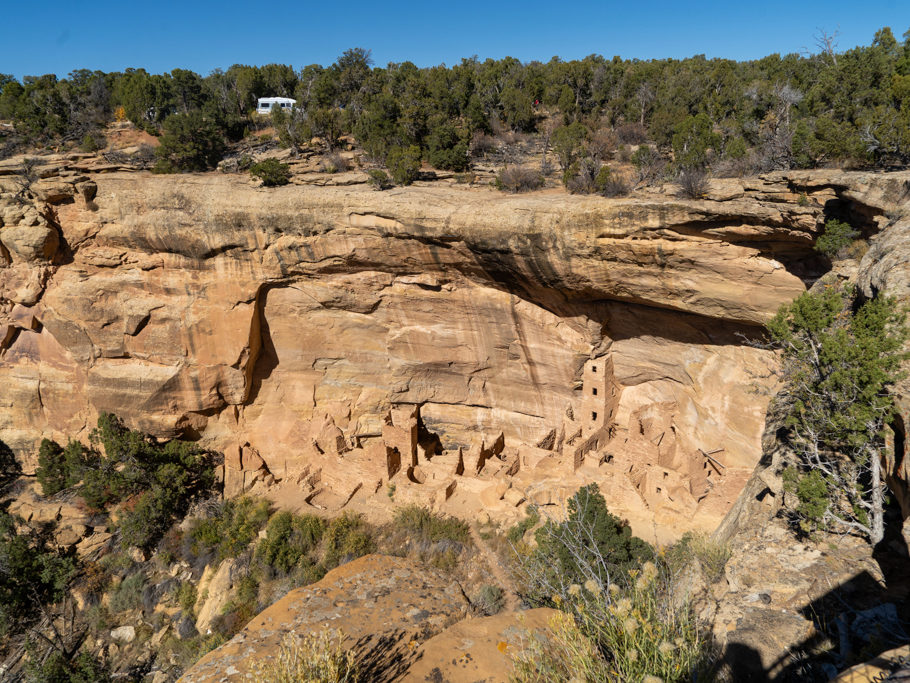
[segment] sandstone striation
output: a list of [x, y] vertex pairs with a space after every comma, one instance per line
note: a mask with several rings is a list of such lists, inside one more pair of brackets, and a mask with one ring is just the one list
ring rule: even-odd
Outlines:
[[224, 453], [225, 493], [259, 492], [290, 506], [333, 512], [345, 507], [380, 514], [394, 503], [413, 500], [470, 517], [480, 510], [504, 522], [519, 518], [526, 503], [557, 506], [582, 483], [598, 482], [615, 508], [644, 536], [663, 541], [691, 528], [712, 529], [727, 512], [759, 459], [773, 358], [742, 343], [782, 304], [798, 294], [828, 267], [811, 249], [827, 210], [850, 215], [871, 235], [900, 203], [909, 174], [774, 174], [758, 179], [718, 182], [706, 201], [685, 201], [657, 193], [618, 200], [545, 194], [509, 198], [491, 190], [436, 184], [376, 193], [364, 186], [256, 188], [244, 177], [220, 174], [161, 176], [99, 168], [78, 156], [46, 159], [32, 188], [22, 193], [12, 161], [0, 166], [0, 434], [30, 470], [40, 438], [85, 437], [99, 411], [110, 411], [158, 437], [188, 436]]

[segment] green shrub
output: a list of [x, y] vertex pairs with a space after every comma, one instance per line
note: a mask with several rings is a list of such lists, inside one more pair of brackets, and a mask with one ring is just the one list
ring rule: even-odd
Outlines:
[[468, 166], [468, 144], [454, 124], [444, 116], [436, 116], [429, 124], [429, 133], [426, 138], [425, 143], [427, 150], [427, 160], [433, 168], [457, 171], [464, 171]]
[[82, 139], [80, 146], [81, 151], [88, 153], [91, 153], [103, 148], [106, 143], [106, 141], [103, 135], [99, 133], [87, 133]]
[[177, 173], [179, 169], [169, 159], [162, 159], [158, 158], [152, 168], [152, 172], [155, 174], [172, 174]]
[[504, 592], [502, 588], [498, 586], [490, 584], [484, 584], [480, 589], [472, 601], [473, 605], [483, 614], [489, 616], [499, 613], [504, 605]]
[[175, 596], [178, 603], [184, 613], [191, 616], [194, 614], [194, 610], [197, 599], [197, 586], [191, 581], [183, 581], [178, 588]]
[[380, 169], [371, 169], [367, 172], [368, 176], [368, 183], [376, 190], [385, 190], [392, 186], [388, 174], [384, 171]]
[[267, 566], [285, 575], [315, 551], [326, 529], [326, 524], [322, 519], [313, 515], [296, 516], [285, 510], [273, 515], [266, 528], [266, 536], [260, 542], [256, 550], [256, 558]]
[[623, 573], [638, 565], [644, 560], [653, 556], [653, 550], [649, 544], [633, 535], [628, 524], [608, 511], [604, 497], [595, 483], [579, 489], [568, 502], [568, 518], [562, 522], [549, 521], [535, 533], [538, 546], [537, 552], [555, 567], [564, 581], [568, 580], [574, 583], [582, 583], [589, 578], [589, 567], [602, 566], [595, 574], [605, 585], [608, 581], [607, 572]]
[[219, 560], [240, 555], [253, 541], [269, 519], [269, 501], [244, 498], [225, 501], [215, 516], [198, 520], [194, 523], [189, 532], [192, 543], [193, 554], [200, 555], [214, 552]]
[[414, 539], [431, 542], [449, 540], [464, 544], [469, 543], [470, 539], [469, 525], [465, 522], [454, 517], [442, 515], [417, 505], [408, 505], [397, 510], [395, 516], [393, 524], [399, 528], [407, 531]]
[[34, 613], [40, 606], [56, 603], [62, 599], [68, 586], [78, 569], [78, 562], [73, 551], [65, 551], [52, 545], [52, 524], [37, 530], [21, 530], [24, 525], [22, 520], [9, 514], [0, 507], [0, 638], [10, 633], [15, 633], [26, 626]]
[[565, 612], [550, 621], [552, 636], [545, 639], [529, 639], [526, 648], [513, 653], [514, 671], [512, 680], [520, 683], [541, 681], [572, 680], [617, 682], [657, 680], [672, 683], [703, 679], [698, 676], [706, 672], [710, 655], [710, 639], [703, 634], [690, 606], [678, 602], [664, 572], [649, 561], [627, 573], [621, 590], [615, 583], [606, 591], [593, 579], [572, 586], [557, 605]]
[[519, 557], [518, 576], [529, 599], [536, 604], [552, 604], [554, 595], [564, 594], [571, 585], [593, 580], [600, 585], [608, 585], [613, 581], [621, 581], [628, 571], [640, 565], [643, 560], [654, 557], [654, 551], [646, 542], [632, 535], [629, 525], [608, 511], [605, 501], [595, 483], [579, 489], [568, 502], [568, 516], [562, 523], [550, 520], [535, 532], [537, 547], [527, 555]]
[[69, 660], [60, 650], [55, 650], [47, 657], [43, 659], [37, 651], [34, 658], [30, 656], [26, 665], [24, 679], [25, 683], [107, 683], [112, 680], [110, 673], [104, 663], [87, 651], [81, 651]]
[[38, 465], [35, 474], [44, 496], [53, 495], [66, 487], [67, 476], [62, 447], [55, 442], [45, 438], [40, 445], [38, 459]]
[[119, 613], [135, 609], [142, 608], [142, 594], [146, 584], [146, 577], [141, 573], [135, 573], [122, 580], [113, 590], [110, 597], [110, 609], [115, 613]]
[[851, 245], [854, 240], [861, 234], [852, 228], [849, 224], [835, 219], [831, 219], [826, 222], [823, 234], [816, 239], [815, 249], [829, 258], [834, 258], [843, 250]]
[[222, 131], [214, 120], [206, 117], [201, 111], [195, 110], [188, 113], [173, 114], [164, 120], [164, 133], [160, 139], [160, 144], [156, 151], [161, 165], [156, 164], [155, 173], [165, 173], [179, 171], [204, 171], [215, 167], [222, 157], [225, 147], [225, 142]]
[[78, 441], [71, 440], [65, 448], [61, 448], [56, 442], [43, 438], [39, 449], [38, 464], [36, 471], [36, 478], [42, 489], [43, 495], [50, 496], [65, 488], [73, 487], [81, 481], [86, 469], [94, 465], [98, 458], [97, 452], [87, 448]]
[[727, 140], [724, 151], [724, 155], [729, 159], [737, 160], [742, 159], [746, 156], [748, 149], [746, 142], [742, 137], [737, 136]]
[[264, 186], [268, 187], [286, 185], [290, 182], [291, 174], [289, 165], [281, 162], [273, 158], [269, 158], [254, 164], [250, 168], [250, 172], [252, 176], [260, 178]]
[[188, 442], [175, 440], [162, 444], [143, 433], [127, 429], [114, 415], [102, 413], [90, 438], [93, 444], [103, 446], [105, 457], [92, 458], [84, 473], [80, 494], [91, 508], [100, 511], [125, 500], [119, 524], [123, 543], [149, 551], [174, 521], [185, 514], [192, 500], [211, 489], [215, 483], [211, 454]]
[[419, 178], [421, 163], [421, 152], [420, 147], [414, 145], [407, 147], [392, 147], [389, 151], [386, 160], [386, 165], [394, 182], [399, 185], [409, 185]]
[[[123, 513], [118, 525], [123, 545], [148, 550], [159, 540], [178, 516], [180, 492], [178, 487], [171, 487], [168, 482], [163, 485], [158, 485], [137, 495], [130, 506], [124, 508]], [[178, 467], [171, 465], [163, 466], [162, 471], [178, 473]]]
[[694, 116], [688, 116], [676, 125], [672, 137], [675, 164], [680, 168], [703, 168], [708, 161], [708, 154], [711, 149], [716, 150], [720, 144], [721, 138], [714, 130], [710, 117], [704, 113], [700, 113]]
[[326, 569], [330, 569], [348, 560], [353, 559], [372, 552], [374, 545], [368, 525], [364, 521], [361, 515], [352, 514], [346, 512], [329, 523], [324, 533], [323, 564]]
[[812, 470], [803, 475], [793, 466], [784, 469], [782, 475], [785, 490], [796, 495], [798, 501], [796, 512], [800, 519], [800, 527], [805, 533], [810, 533], [819, 528], [826, 529], [825, 516], [834, 500], [824, 476], [817, 470]]

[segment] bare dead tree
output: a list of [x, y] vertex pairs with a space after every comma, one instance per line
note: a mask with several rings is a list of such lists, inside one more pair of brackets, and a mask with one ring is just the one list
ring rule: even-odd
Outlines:
[[817, 28], [815, 35], [815, 45], [819, 48], [820, 52], [830, 58], [834, 66], [837, 67], [837, 57], [836, 50], [838, 46], [837, 38], [840, 32], [837, 30], [829, 34], [825, 29]]

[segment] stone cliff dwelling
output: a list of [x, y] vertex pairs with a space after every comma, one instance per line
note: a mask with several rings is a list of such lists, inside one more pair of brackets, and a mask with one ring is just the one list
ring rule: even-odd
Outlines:
[[[469, 446], [444, 449], [440, 435], [431, 433], [422, 419], [420, 404], [394, 404], [383, 417], [380, 433], [352, 435], [344, 432], [328, 414], [306, 423], [302, 451], [286, 458], [264, 457], [248, 443], [226, 454], [225, 495], [236, 495], [251, 490], [285, 499], [300, 494], [307, 505], [320, 510], [363, 509], [374, 495], [394, 497], [395, 503], [415, 503], [450, 512], [476, 513], [478, 508], [494, 519], [509, 520], [523, 514], [527, 505], [546, 506], [556, 515], [565, 499], [581, 485], [597, 483], [635, 525], [639, 533], [663, 540], [670, 538], [677, 518], [692, 520], [702, 514], [706, 527], [712, 525], [736, 495], [737, 488], [727, 487], [721, 448], [710, 452], [690, 447], [677, 438], [674, 418], [678, 407], [674, 402], [652, 403], [621, 413], [623, 388], [615, 379], [612, 356], [608, 353], [583, 363], [581, 386], [561, 421], [533, 446], [507, 437], [501, 432], [476, 437]], [[716, 490], [723, 497], [701, 505]], [[656, 532], [658, 522], [672, 531]]]
[[[22, 226], [4, 231], [8, 254], [3, 276], [10, 303], [0, 313], [0, 383], [8, 390], [0, 419], [0, 436], [32, 470], [40, 438], [86, 438], [100, 410], [117, 413], [130, 425], [164, 439], [184, 434], [225, 455], [225, 493], [249, 492], [330, 515], [343, 508], [382, 518], [412, 500], [454, 514], [512, 524], [533, 504], [556, 513], [580, 485], [595, 482], [605, 492], [610, 508], [646, 539], [667, 541], [691, 529], [711, 530], [724, 518], [759, 460], [766, 405], [774, 388], [772, 354], [742, 343], [781, 305], [806, 289], [798, 265], [808, 261], [822, 206], [853, 180], [819, 182], [811, 206], [800, 206], [792, 189], [802, 177], [770, 176], [749, 186], [730, 181], [731, 200], [702, 203], [657, 197], [634, 203], [576, 197], [515, 198], [436, 187], [416, 193], [376, 193], [366, 187], [295, 187], [292, 192], [268, 195], [228, 174], [175, 178], [114, 172], [86, 176], [62, 167], [36, 184], [54, 214], [13, 205], [3, 219]], [[872, 198], [894, 189], [883, 180], [864, 186]], [[75, 251], [52, 263], [65, 244]]]

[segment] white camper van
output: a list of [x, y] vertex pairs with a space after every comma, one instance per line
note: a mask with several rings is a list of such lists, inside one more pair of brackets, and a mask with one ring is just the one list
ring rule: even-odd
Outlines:
[[291, 98], [281, 97], [263, 97], [258, 99], [256, 113], [263, 115], [270, 115], [273, 109], [277, 107], [285, 111], [290, 112], [296, 104], [296, 100]]

